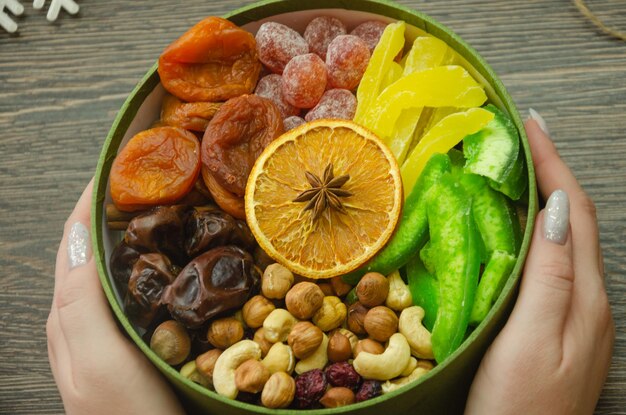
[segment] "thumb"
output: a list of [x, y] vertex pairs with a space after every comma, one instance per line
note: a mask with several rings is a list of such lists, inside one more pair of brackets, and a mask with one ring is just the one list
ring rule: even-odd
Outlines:
[[569, 218], [569, 199], [567, 193], [561, 190], [555, 190], [549, 198], [544, 209], [537, 216], [534, 233], [523, 274], [519, 295], [512, 317], [513, 320], [546, 333], [562, 333], [566, 318], [570, 310], [575, 276], [574, 272], [572, 246]]

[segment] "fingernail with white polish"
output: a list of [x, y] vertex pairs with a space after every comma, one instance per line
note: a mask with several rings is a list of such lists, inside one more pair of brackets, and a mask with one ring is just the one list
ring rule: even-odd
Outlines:
[[546, 135], [549, 135], [549, 131], [546, 123], [542, 116], [535, 110], [533, 108], [529, 108], [529, 117], [535, 121], [536, 121], [538, 125], [541, 129]]
[[86, 226], [79, 222], [75, 222], [72, 226], [69, 233], [67, 246], [70, 269], [80, 266], [85, 265], [91, 257], [91, 250], [89, 232]]
[[543, 229], [545, 238], [550, 241], [561, 245], [565, 244], [569, 228], [569, 199], [567, 193], [562, 190], [557, 190], [552, 193], [547, 202], [545, 207]]

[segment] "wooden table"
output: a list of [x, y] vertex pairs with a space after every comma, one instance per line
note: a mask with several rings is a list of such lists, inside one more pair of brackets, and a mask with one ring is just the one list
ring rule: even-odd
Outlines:
[[[19, 19], [19, 35], [0, 34], [0, 414], [50, 414], [64, 411], [47, 360], [45, 326], [52, 294], [55, 257], [64, 222], [82, 190], [92, 176], [103, 141], [117, 111], [133, 87], [165, 46], [203, 16], [222, 14], [249, 2], [238, 0], [192, 0], [177, 2], [166, 0], [102, 1], [80, 0], [81, 12], [74, 18], [62, 12], [58, 22], [51, 24], [25, 0], [26, 15]], [[597, 205], [606, 265], [606, 284], [618, 329], [613, 364], [596, 413], [626, 413], [626, 172], [626, 43], [603, 35], [567, 0], [539, 0], [527, 2], [464, 0], [433, 2], [406, 0], [400, 3], [426, 12], [457, 32], [483, 55], [501, 77], [523, 114], [531, 106], [545, 117], [558, 148]], [[590, 6], [612, 25], [626, 31], [626, 3], [619, 0], [589, 0]]]

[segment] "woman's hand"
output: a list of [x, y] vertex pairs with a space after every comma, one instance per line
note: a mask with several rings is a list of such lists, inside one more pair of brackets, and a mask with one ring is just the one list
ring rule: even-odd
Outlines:
[[89, 234], [91, 196], [93, 185], [93, 180], [86, 188], [66, 224], [57, 256], [55, 275], [55, 290], [47, 326], [48, 348], [50, 364], [64, 404], [67, 414], [165, 414], [172, 415], [184, 413], [174, 394], [160, 374], [133, 344], [124, 337], [116, 325], [99, 282], [94, 259], [91, 253], [91, 240]]
[[540, 193], [548, 201], [545, 208], [537, 216], [533, 238], [523, 274], [519, 296], [509, 320], [484, 357], [471, 388], [466, 408], [467, 414], [591, 414], [597, 402], [610, 365], [615, 332], [603, 279], [604, 272], [594, 205], [559, 156], [547, 133], [544, 121], [532, 110], [533, 118], [525, 123], [534, 162]]

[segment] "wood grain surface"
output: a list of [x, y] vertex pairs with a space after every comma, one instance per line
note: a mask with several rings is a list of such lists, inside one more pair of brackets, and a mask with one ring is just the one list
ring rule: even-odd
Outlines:
[[[45, 324], [52, 296], [55, 257], [64, 222], [93, 173], [103, 140], [123, 100], [166, 45], [205, 15], [219, 15], [248, 3], [240, 0], [135, 0], [79, 1], [82, 10], [75, 18], [63, 13], [55, 24], [47, 23], [44, 11], [37, 11], [25, 0], [25, 15], [18, 19], [19, 35], [10, 35], [0, 30], [0, 414], [56, 414], [64, 411], [49, 367], [46, 348]], [[482, 54], [500, 76], [523, 114], [532, 106], [545, 117], [560, 152], [597, 205], [606, 269], [606, 283], [617, 328], [617, 339], [610, 373], [596, 412], [600, 414], [626, 413], [626, 200], [626, 43], [602, 35], [568, 0], [498, 1], [471, 0], [429, 1], [404, 0], [399, 3], [426, 12], [454, 30]], [[626, 31], [626, 1], [588, 0], [589, 7], [612, 26]]]

